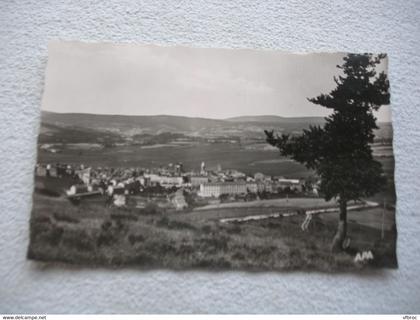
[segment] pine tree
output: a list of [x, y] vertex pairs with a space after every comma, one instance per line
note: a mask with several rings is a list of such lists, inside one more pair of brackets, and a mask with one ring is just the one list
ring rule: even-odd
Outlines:
[[378, 74], [375, 69], [387, 55], [381, 54], [377, 55], [367, 54], [349, 54], [343, 58], [343, 64], [337, 67], [342, 69], [343, 75], [333, 78], [337, 85], [329, 94], [321, 94], [315, 98], [307, 99], [313, 103], [331, 109], [331, 115], [325, 118], [326, 122], [323, 126], [312, 126], [300, 135], [275, 135], [273, 131], [266, 131], [267, 142], [279, 148], [280, 152], [283, 156], [288, 156], [316, 172], [320, 179], [320, 190], [327, 201], [337, 197], [340, 210], [338, 228], [331, 247], [334, 252], [341, 251], [347, 234], [347, 205], [349, 201], [371, 196], [380, 191], [385, 184], [386, 180], [384, 176], [381, 163], [373, 158], [371, 145], [374, 140], [374, 129], [378, 128], [374, 114], [382, 105], [389, 104], [389, 82], [384, 71]]

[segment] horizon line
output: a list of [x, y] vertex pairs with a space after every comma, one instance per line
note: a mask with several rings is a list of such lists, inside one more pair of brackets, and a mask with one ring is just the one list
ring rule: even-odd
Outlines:
[[[221, 120], [226, 120], [238, 118], [249, 117], [276, 117], [285, 119], [304, 118], [322, 118], [324, 119], [328, 116], [321, 116], [323, 115], [315, 116], [317, 115], [309, 116], [283, 116], [272, 114], [267, 114], [249, 115], [251, 114], [235, 116], [224, 118], [198, 117], [200, 116], [175, 115], [167, 114], [155, 114], [151, 115], [133, 114], [123, 114], [101, 113], [79, 112], [59, 112], [47, 110], [42, 110], [42, 108], [40, 113], [45, 112], [64, 115], [69, 114], [78, 115], [76, 114], [85, 115], [113, 116], [134, 117], [138, 116], [141, 117], [177, 117], [193, 119]], [[390, 123], [393, 121], [390, 119], [386, 121], [377, 121], [383, 123]]]

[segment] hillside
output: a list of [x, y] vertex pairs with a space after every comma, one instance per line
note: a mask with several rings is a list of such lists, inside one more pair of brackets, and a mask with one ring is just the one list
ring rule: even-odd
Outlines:
[[305, 123], [320, 124], [325, 121], [323, 117], [284, 117], [273, 115], [260, 115], [258, 116], [246, 116], [234, 117], [225, 119], [226, 121], [235, 122], [242, 122], [265, 123], [283, 123], [281, 124], [289, 123], [287, 124], [294, 123]]
[[[148, 136], [160, 136], [157, 141], [165, 142], [181, 135], [198, 138], [211, 139], [215, 138], [260, 140], [265, 138], [264, 130], [273, 130], [283, 133], [297, 133], [311, 125], [322, 125], [325, 120], [321, 117], [309, 117], [291, 118], [276, 116], [247, 116], [231, 118], [223, 120], [219, 119], [194, 118], [188, 117], [164, 115], [144, 116], [108, 115], [71, 113], [63, 114], [43, 111], [39, 141], [45, 143], [62, 142], [66, 143], [91, 142], [105, 143], [103, 142], [117, 143], [125, 141], [142, 140], [150, 140]], [[379, 123], [380, 128], [375, 135], [381, 138], [392, 138], [392, 127], [390, 123]], [[172, 133], [173, 137], [168, 137], [168, 133]]]
[[111, 132], [104, 132], [88, 128], [74, 127], [69, 127], [51, 124], [42, 122], [38, 139], [38, 143], [49, 143], [99, 143], [104, 145], [109, 144], [121, 143], [125, 141], [119, 134]]
[[270, 128], [286, 132], [299, 131], [307, 127], [311, 124], [321, 124], [324, 119], [319, 117], [297, 118], [285, 118], [277, 116], [248, 116], [225, 119], [194, 118], [190, 117], [164, 115], [142, 116], [108, 115], [72, 113], [57, 113], [42, 111], [42, 124], [51, 125], [56, 127], [77, 128], [83, 128], [91, 130], [114, 132], [124, 135], [131, 136], [139, 134], [159, 134], [163, 132], [168, 132], [199, 136], [205, 135], [222, 136], [240, 135], [246, 132], [263, 132], [264, 129]]
[[157, 134], [163, 132], [170, 132], [187, 133], [196, 132], [208, 128], [223, 126], [224, 120], [217, 120], [201, 118], [195, 118], [176, 116], [161, 115], [147, 116], [106, 115], [96, 114], [66, 113], [64, 114], [42, 111], [42, 122], [48, 124], [65, 127], [71, 127], [88, 128], [101, 131], [113, 131], [121, 134], [128, 135], [142, 134], [146, 133], [151, 134]]

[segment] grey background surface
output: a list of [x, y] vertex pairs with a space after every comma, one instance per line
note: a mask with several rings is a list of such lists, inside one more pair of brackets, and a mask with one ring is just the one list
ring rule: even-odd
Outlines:
[[[14, 312], [23, 313], [250, 313], [420, 313], [420, 218], [418, 209], [420, 205], [420, 94], [419, 90], [420, 78], [420, 5], [419, 1], [328, 1], [306, 2], [301, 0], [275, 1], [231, 1], [216, 0], [180, 1], [138, 1], [134, 0], [106, 1], [47, 1], [31, 0], [21, 1], [1, 0], [0, 5], [0, 134], [0, 175], [2, 179], [0, 197], [0, 313]], [[158, 271], [87, 269], [56, 267], [45, 268], [25, 259], [33, 182], [32, 171], [36, 155], [36, 138], [39, 124], [40, 106], [47, 55], [47, 42], [51, 39], [150, 43], [166, 45], [178, 44], [205, 47], [282, 49], [288, 51], [330, 51], [385, 52], [389, 53], [398, 203], [397, 217], [399, 269], [360, 274], [329, 274], [301, 272], [285, 273], [203, 272], [194, 271], [178, 272], [163, 270]]]

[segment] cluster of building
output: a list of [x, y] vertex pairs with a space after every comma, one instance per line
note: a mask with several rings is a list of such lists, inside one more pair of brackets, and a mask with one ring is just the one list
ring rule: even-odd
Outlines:
[[251, 176], [236, 170], [223, 170], [219, 164], [215, 170], [207, 170], [206, 165], [202, 162], [199, 170], [186, 172], [182, 164], [170, 164], [164, 167], [150, 169], [142, 168], [86, 168], [82, 165], [76, 166], [62, 164], [50, 165], [36, 165], [36, 176], [47, 176], [60, 178], [64, 176], [70, 176], [77, 179], [77, 183], [67, 191], [67, 196], [74, 196], [83, 193], [88, 194], [94, 192], [106, 193], [110, 196], [115, 196], [119, 203], [126, 204], [122, 197], [125, 195], [142, 193], [148, 189], [155, 187], [163, 188], [174, 193], [172, 198], [176, 208], [183, 208], [187, 205], [182, 194], [184, 190], [191, 191], [199, 197], [206, 198], [218, 198], [224, 195], [232, 196], [263, 193], [278, 193], [286, 190], [289, 191], [302, 192], [304, 181], [297, 179], [286, 179], [282, 177], [273, 177], [258, 173]]
[[219, 197], [222, 195], [242, 195], [250, 193], [254, 193], [254, 194], [266, 192], [267, 193], [279, 193], [287, 190], [289, 191], [302, 192], [303, 188], [303, 182], [297, 179], [288, 179], [280, 178], [276, 180], [262, 181], [256, 181], [252, 178], [244, 181], [222, 182], [212, 182], [201, 184], [198, 194], [203, 197]]

